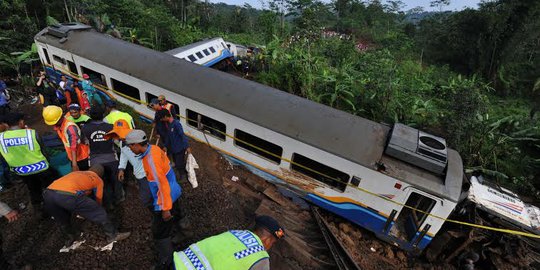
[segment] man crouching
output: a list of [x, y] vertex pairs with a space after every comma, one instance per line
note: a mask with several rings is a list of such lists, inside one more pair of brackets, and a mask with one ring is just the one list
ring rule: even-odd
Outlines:
[[[43, 193], [45, 210], [60, 224], [63, 232], [67, 236], [67, 240], [64, 246], [69, 247], [76, 240], [77, 234], [71, 223], [71, 218], [73, 214], [79, 215], [86, 219], [98, 224], [102, 227], [107, 237], [107, 243], [123, 240], [130, 236], [130, 232], [119, 233], [108, 217], [105, 209], [101, 206], [103, 194], [103, 181], [101, 178], [104, 173], [104, 168], [100, 165], [94, 165], [87, 171], [76, 171], [69, 174], [54, 181]], [[88, 197], [95, 196], [95, 200]]]

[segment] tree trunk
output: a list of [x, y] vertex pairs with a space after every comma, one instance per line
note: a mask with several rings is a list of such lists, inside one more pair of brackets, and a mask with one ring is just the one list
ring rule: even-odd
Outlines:
[[64, 4], [67, 17], [68, 21], [68, 22], [72, 22], [72, 17], [69, 10], [67, 3], [67, 2], [68, 1], [64, 0]]

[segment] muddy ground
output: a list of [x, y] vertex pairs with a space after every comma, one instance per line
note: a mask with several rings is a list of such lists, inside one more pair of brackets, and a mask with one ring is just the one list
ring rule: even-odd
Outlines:
[[[205, 144], [191, 141], [192, 151], [201, 168], [197, 173], [200, 186], [194, 190], [188, 182], [181, 182], [183, 193], [180, 202], [182, 209], [191, 223], [191, 234], [175, 246], [178, 251], [192, 243], [207, 237], [227, 230], [248, 228], [253, 225], [254, 215], [263, 214], [274, 216], [285, 228], [287, 236], [270, 251], [272, 269], [337, 269], [334, 260], [309, 209], [298, 206], [285, 197], [272, 185], [243, 168], [232, 165], [217, 152]], [[153, 266], [155, 258], [150, 228], [150, 213], [140, 203], [136, 184], [129, 184], [127, 188], [127, 199], [110, 214], [117, 223], [121, 231], [131, 231], [132, 235], [126, 240], [115, 244], [112, 251], [98, 251], [93, 248], [105, 245], [105, 237], [95, 225], [81, 220], [76, 220], [84, 232], [82, 239], [87, 240], [81, 247], [68, 253], [58, 252], [63, 245], [62, 235], [53, 220], [37, 220], [32, 217], [30, 208], [24, 212], [21, 219], [11, 224], [2, 221], [3, 247], [9, 261], [19, 268], [28, 265], [35, 269], [149, 269]], [[421, 257], [412, 257], [395, 247], [378, 240], [373, 234], [355, 226], [342, 219], [325, 212], [324, 216], [330, 226], [330, 230], [342, 241], [360, 269], [455, 269], [455, 264], [437, 264], [429, 263]], [[26, 105], [17, 110], [27, 114], [27, 125], [42, 134], [53, 131], [42, 123], [40, 105]], [[14, 207], [22, 203], [29, 205], [29, 200], [26, 187], [21, 183], [5, 192], [0, 193], [0, 199]], [[238, 180], [232, 181], [234, 175]], [[508, 264], [508, 268], [516, 268]]]

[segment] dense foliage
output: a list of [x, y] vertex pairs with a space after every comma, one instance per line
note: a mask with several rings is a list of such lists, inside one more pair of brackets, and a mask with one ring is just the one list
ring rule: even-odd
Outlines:
[[263, 9], [256, 9], [248, 5], [241, 7], [196, 0], [170, 0], [166, 1], [132, 0], [105, 1], [101, 0], [26, 0], [0, 1], [0, 60], [3, 72], [20, 72], [18, 65], [27, 59], [15, 59], [30, 50], [33, 34], [53, 21], [78, 21], [92, 25], [98, 30], [158, 50], [166, 50], [206, 38], [220, 36], [237, 43], [264, 47], [263, 53], [252, 61], [257, 71], [251, 78], [291, 93], [370, 119], [387, 123], [402, 122], [447, 138], [449, 144], [460, 152], [468, 170], [479, 170], [491, 175], [501, 183], [531, 195], [540, 196], [540, 134], [536, 112], [540, 105], [540, 0], [497, 0], [483, 1], [479, 8], [453, 12], [441, 12], [449, 0], [432, 1], [433, 6], [439, 8], [440, 12], [424, 12], [420, 7], [404, 12], [402, 1], [386, 1], [334, 0], [330, 3], [313, 0], [272, 0], [264, 3]]

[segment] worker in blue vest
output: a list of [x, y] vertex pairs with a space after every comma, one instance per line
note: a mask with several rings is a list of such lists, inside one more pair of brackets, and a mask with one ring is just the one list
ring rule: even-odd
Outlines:
[[238, 230], [228, 231], [221, 234], [210, 237], [191, 245], [183, 251], [179, 252], [174, 252], [174, 265], [176, 270], [192, 269], [205, 270], [269, 270], [270, 266], [268, 250], [273, 246], [275, 242], [284, 236], [284, 231], [274, 218], [267, 216], [258, 216], [256, 219], [256, 224], [253, 231], [245, 230]]
[[35, 130], [26, 128], [24, 121], [24, 115], [19, 113], [10, 113], [7, 118], [7, 123], [10, 127], [7, 131], [0, 133], [0, 154], [9, 166], [11, 172], [19, 176], [24, 181], [28, 188], [34, 212], [36, 217], [43, 216], [42, 207], [43, 198], [42, 195], [43, 189], [49, 185], [52, 179], [49, 173], [49, 163], [44, 153], [41, 142]]

